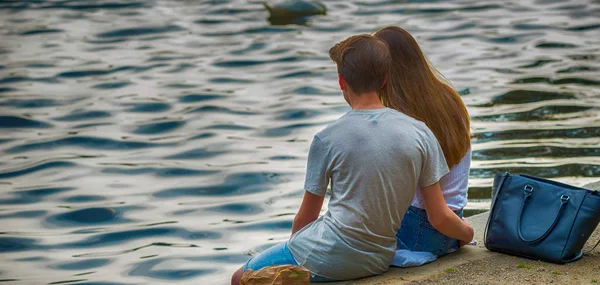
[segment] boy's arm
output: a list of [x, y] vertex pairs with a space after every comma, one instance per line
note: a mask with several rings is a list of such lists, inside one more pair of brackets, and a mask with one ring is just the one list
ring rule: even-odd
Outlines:
[[324, 200], [324, 196], [320, 196], [312, 193], [308, 191], [305, 191], [303, 200], [299, 210], [297, 214], [294, 219], [292, 227], [292, 234], [296, 233], [296, 232], [317, 219], [320, 213]]
[[421, 188], [421, 192], [428, 219], [434, 228], [443, 234], [461, 241], [461, 246], [473, 240], [474, 232], [473, 228], [459, 217], [447, 206], [443, 196], [439, 182], [435, 184]]
[[308, 157], [306, 178], [304, 188], [306, 189], [302, 203], [292, 225], [292, 235], [318, 218], [330, 180], [331, 174], [331, 161], [329, 148], [316, 134], [310, 146]]

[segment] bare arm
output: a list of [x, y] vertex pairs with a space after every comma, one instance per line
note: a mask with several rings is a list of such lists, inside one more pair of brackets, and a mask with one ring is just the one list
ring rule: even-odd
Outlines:
[[305, 191], [302, 203], [298, 212], [294, 219], [292, 227], [292, 234], [296, 233], [296, 232], [317, 219], [321, 210], [324, 200], [324, 196], [319, 196], [307, 191]]
[[443, 234], [461, 241], [461, 246], [469, 242], [473, 239], [474, 233], [473, 228], [454, 213], [446, 204], [439, 183], [434, 183], [436, 184], [421, 188], [421, 192], [427, 214], [428, 219], [434, 228]]

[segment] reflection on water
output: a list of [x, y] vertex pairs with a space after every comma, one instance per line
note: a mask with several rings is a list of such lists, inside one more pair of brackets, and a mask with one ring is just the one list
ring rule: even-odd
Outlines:
[[287, 238], [301, 196], [307, 149], [314, 133], [348, 110], [336, 87], [335, 68], [326, 55], [330, 46], [343, 38], [391, 24], [400, 25], [414, 34], [432, 61], [459, 89], [472, 116], [473, 156], [468, 214], [488, 208], [492, 174], [505, 170], [543, 176], [578, 185], [595, 180], [600, 174], [600, 80], [600, 40], [599, 2], [591, 0], [563, 1], [535, 0], [506, 2], [452, 1], [327, 1], [328, 15], [313, 17], [301, 25], [270, 26], [264, 6], [256, 1], [41, 1], [1, 2], [0, 81], [0, 280], [24, 284], [140, 284], [174, 282], [225, 285], [231, 272], [248, 259], [248, 255]]

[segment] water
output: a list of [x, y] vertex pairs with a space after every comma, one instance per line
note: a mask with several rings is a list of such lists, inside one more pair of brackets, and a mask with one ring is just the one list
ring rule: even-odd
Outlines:
[[578, 185], [596, 180], [600, 175], [600, 1], [426, 1], [327, 1], [328, 16], [311, 18], [304, 26], [269, 26], [265, 9], [258, 1], [113, 1], [34, 1], [1, 3], [0, 82], [0, 280], [17, 284], [163, 284], [169, 282], [197, 284], [227, 284], [230, 273], [248, 259], [249, 255], [288, 238], [292, 220], [303, 194], [302, 183], [308, 147], [313, 134], [348, 110], [336, 87], [336, 72], [326, 53], [334, 43], [353, 34], [372, 31], [387, 24], [401, 25], [415, 35], [432, 61], [460, 91], [472, 117], [473, 157], [468, 214], [487, 209], [493, 173], [505, 170], [542, 176]]

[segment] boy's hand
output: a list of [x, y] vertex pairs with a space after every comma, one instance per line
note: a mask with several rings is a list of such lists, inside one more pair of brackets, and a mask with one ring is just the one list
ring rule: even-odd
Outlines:
[[464, 222], [468, 229], [469, 229], [471, 238], [468, 241], [464, 240], [459, 240], [458, 243], [459, 248], [464, 246], [471, 242], [474, 236], [474, 230], [470, 223], [464, 218], [462, 218], [463, 223]]

